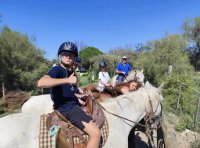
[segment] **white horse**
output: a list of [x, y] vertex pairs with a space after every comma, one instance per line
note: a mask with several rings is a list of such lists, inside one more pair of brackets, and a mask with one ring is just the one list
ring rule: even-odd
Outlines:
[[[104, 110], [104, 112], [108, 122], [109, 128], [109, 135], [104, 147], [105, 148], [115, 147], [116, 148], [128, 148], [128, 137], [130, 130], [136, 125], [135, 121], [136, 122], [139, 122], [152, 108], [155, 115], [159, 115], [161, 112], [161, 107], [162, 95], [159, 89], [151, 86], [148, 87], [140, 88], [140, 89], [134, 92], [133, 92], [113, 98], [108, 99], [100, 103], [108, 111]], [[1, 129], [0, 136], [0, 144], [1, 148], [33, 148], [38, 147], [39, 143], [38, 134], [39, 136], [39, 118], [38, 114], [31, 114], [21, 113], [19, 114], [15, 114], [0, 118], [0, 125]], [[126, 118], [133, 121], [133, 122], [127, 121], [111, 114], [107, 112], [107, 111], [122, 117]], [[149, 100], [151, 100], [152, 106], [150, 105]], [[37, 96], [40, 97], [42, 96]]]
[[[129, 74], [124, 80], [123, 82], [126, 82], [131, 80], [135, 80], [143, 85], [144, 85], [144, 77], [145, 79], [143, 72], [143, 70], [139, 71], [141, 70], [132, 70]], [[116, 84], [116, 80], [118, 75], [115, 75], [110, 81], [112, 86], [115, 86]]]
[[18, 114], [14, 114], [10, 115], [0, 118], [0, 147], [3, 148], [37, 148], [39, 147], [38, 142], [39, 141], [38, 137], [40, 121], [40, 116], [39, 116], [36, 114], [16, 113]]
[[23, 104], [22, 109], [21, 108], [22, 113], [32, 113], [40, 115], [45, 114], [52, 112], [53, 112], [53, 100], [52, 102], [50, 94], [45, 94], [47, 95], [33, 96], [27, 101]]

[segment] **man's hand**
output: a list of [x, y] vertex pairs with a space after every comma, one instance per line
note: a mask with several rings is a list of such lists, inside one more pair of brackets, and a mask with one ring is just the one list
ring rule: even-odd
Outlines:
[[107, 87], [111, 87], [111, 84], [110, 83], [106, 83], [105, 86]]
[[75, 74], [73, 73], [67, 78], [65, 79], [67, 79], [67, 83], [72, 84], [76, 84], [77, 82], [77, 77], [73, 75]]
[[125, 75], [126, 73], [122, 71], [121, 70], [121, 74]]
[[78, 100], [81, 105], [85, 105], [86, 103], [86, 99], [87, 101], [88, 95], [86, 94], [76, 94], [75, 92], [75, 96], [79, 99]]

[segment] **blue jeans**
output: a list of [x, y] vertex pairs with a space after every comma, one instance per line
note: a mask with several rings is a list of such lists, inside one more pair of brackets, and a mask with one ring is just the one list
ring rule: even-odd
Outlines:
[[118, 75], [116, 79], [117, 79], [117, 83], [119, 83], [123, 82], [125, 77], [122, 75]]

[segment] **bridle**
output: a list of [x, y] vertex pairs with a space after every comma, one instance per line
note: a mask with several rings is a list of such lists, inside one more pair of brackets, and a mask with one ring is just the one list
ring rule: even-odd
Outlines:
[[134, 80], [137, 81], [137, 70], [135, 70]]
[[[133, 80], [136, 81], [137, 81], [138, 77], [137, 76], [137, 70], [134, 70], [135, 73], [134, 76]], [[125, 81], [126, 80], [128, 83], [128, 80], [124, 74]]]

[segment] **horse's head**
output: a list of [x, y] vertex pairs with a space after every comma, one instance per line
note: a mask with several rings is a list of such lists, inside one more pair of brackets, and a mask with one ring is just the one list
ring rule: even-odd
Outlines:
[[163, 101], [162, 90], [164, 84], [163, 83], [157, 88], [152, 86], [149, 82], [150, 81], [146, 81], [146, 82], [144, 86], [144, 87], [149, 88], [150, 88], [156, 92], [157, 92], [158, 95], [157, 96], [158, 99], [161, 103]]
[[125, 80], [126, 81], [134, 80], [142, 84], [143, 86], [144, 82], [144, 77], [143, 70], [139, 71], [141, 70], [132, 70], [129, 75]]
[[164, 83], [162, 83], [158, 88], [159, 93], [160, 97], [160, 101], [163, 101], [162, 91]]
[[[124, 80], [123, 82], [127, 82], [133, 80], [137, 81], [137, 82], [141, 83], [142, 87], [144, 84], [144, 77], [145, 79], [143, 72], [143, 70], [139, 71], [141, 70], [132, 70], [129, 74]], [[115, 75], [110, 81], [112, 86], [115, 86], [116, 85], [116, 81], [117, 75]]]
[[151, 106], [154, 115], [159, 117], [160, 115], [161, 117], [162, 111], [162, 100], [163, 102], [162, 90], [163, 84], [162, 84], [157, 88], [153, 86], [147, 81], [145, 84], [144, 89], [147, 89], [148, 91], [149, 100], [150, 100], [152, 104], [152, 108]]

